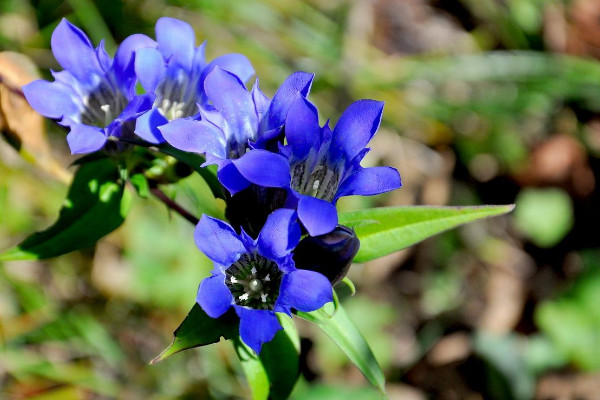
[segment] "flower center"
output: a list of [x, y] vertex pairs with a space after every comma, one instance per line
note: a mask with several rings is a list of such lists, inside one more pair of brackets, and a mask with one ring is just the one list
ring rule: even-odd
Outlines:
[[278, 297], [282, 274], [276, 263], [257, 254], [245, 253], [239, 259], [225, 270], [226, 279], [225, 282], [233, 296], [236, 304], [253, 309], [272, 310]]
[[182, 118], [192, 116], [198, 112], [194, 96], [196, 92], [197, 79], [190, 79], [183, 70], [178, 70], [174, 77], [167, 77], [160, 83], [156, 89], [156, 99], [154, 105], [158, 110], [167, 120], [171, 121], [178, 118]]
[[301, 194], [315, 197], [327, 201], [332, 201], [337, 193], [339, 181], [339, 174], [336, 170], [324, 165], [318, 165], [312, 169], [307, 166], [308, 162], [304, 161], [293, 165], [291, 169], [292, 181], [292, 188]]
[[107, 127], [113, 120], [119, 116], [127, 104], [127, 100], [121, 91], [113, 86], [106, 80], [102, 79], [99, 83], [88, 95], [82, 98], [84, 107], [81, 114], [81, 122], [85, 124], [100, 127]]

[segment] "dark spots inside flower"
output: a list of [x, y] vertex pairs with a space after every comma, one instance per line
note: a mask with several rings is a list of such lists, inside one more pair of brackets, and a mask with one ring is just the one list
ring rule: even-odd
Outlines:
[[174, 77], [165, 79], [160, 83], [156, 89], [156, 99], [154, 105], [163, 116], [169, 121], [180, 118], [192, 116], [198, 112], [198, 108], [196, 102], [196, 97], [197, 77], [189, 77], [184, 71], [179, 70]]
[[282, 207], [285, 203], [287, 196], [287, 190], [278, 188], [266, 188], [255, 185], [251, 186], [226, 199], [227, 205], [226, 212], [226, 216], [235, 230], [239, 233], [241, 228], [253, 238], [257, 238], [269, 215], [274, 211]]
[[225, 270], [225, 282], [234, 298], [235, 304], [253, 309], [268, 310], [273, 310], [276, 301], [278, 296], [282, 275], [276, 263], [256, 253], [247, 253], [242, 255], [239, 259]]
[[324, 163], [311, 168], [307, 165], [309, 161], [303, 161], [295, 164], [291, 167], [292, 183], [292, 188], [302, 195], [307, 195], [328, 201], [332, 201], [337, 191], [339, 183], [339, 174], [337, 170], [328, 166]]
[[119, 116], [127, 104], [127, 100], [122, 92], [108, 81], [102, 78], [99, 83], [87, 96], [83, 96], [82, 101], [84, 107], [81, 114], [81, 122], [85, 124], [100, 127], [104, 127], [110, 124], [113, 120]]

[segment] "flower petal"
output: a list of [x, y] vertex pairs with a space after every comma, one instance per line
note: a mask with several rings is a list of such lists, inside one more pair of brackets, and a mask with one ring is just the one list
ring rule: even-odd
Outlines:
[[257, 117], [252, 99], [252, 95], [243, 84], [238, 77], [224, 70], [217, 66], [207, 76], [204, 84], [206, 93], [216, 109], [221, 113], [232, 129], [232, 133], [237, 143], [244, 143], [248, 140], [254, 137], [257, 127]]
[[240, 254], [245, 253], [246, 250], [242, 242], [231, 226], [224, 222], [209, 216], [203, 215], [196, 227], [194, 233], [195, 242], [198, 248], [203, 252], [212, 260], [222, 265], [228, 266], [237, 260]]
[[199, 121], [187, 119], [177, 119], [159, 127], [160, 132], [167, 142], [176, 148], [189, 152], [201, 153], [203, 154], [207, 152], [219, 157], [225, 157], [225, 142], [222, 131], [212, 124], [206, 121]]
[[152, 109], [136, 119], [135, 134], [150, 143], [157, 144], [162, 143], [165, 141], [160, 132], [158, 127], [167, 123], [169, 121], [156, 109]]
[[315, 271], [303, 270], [298, 269], [284, 275], [282, 279], [280, 290], [280, 294], [277, 302], [304, 312], [310, 312], [318, 309], [327, 303], [333, 301], [333, 292], [331, 284], [325, 276]]
[[177, 64], [190, 72], [194, 56], [195, 35], [191, 26], [186, 22], [172, 18], [166, 17], [161, 17], [156, 24], [156, 35], [158, 44], [158, 48], [166, 60], [169, 60], [169, 64]]
[[299, 97], [291, 106], [285, 124], [285, 135], [295, 157], [299, 159], [303, 159], [315, 145], [319, 138], [321, 130], [318, 121], [318, 112], [315, 106], [303, 97]]
[[336, 227], [338, 222], [337, 211], [334, 205], [324, 200], [308, 196], [301, 196], [299, 201], [297, 210], [299, 219], [311, 236], [317, 236], [331, 232]]
[[73, 25], [67, 20], [63, 18], [54, 31], [51, 38], [51, 45], [53, 53], [56, 59], [63, 68], [70, 71], [75, 77], [84, 82], [90, 80], [92, 74], [102, 74], [103, 72], [95, 50], [91, 42], [85, 33], [77, 27]]
[[221, 274], [205, 278], [201, 283], [198, 290], [196, 301], [206, 313], [212, 318], [217, 318], [224, 314], [232, 305], [234, 298], [224, 282], [225, 276]]
[[254, 75], [255, 71], [247, 57], [241, 54], [233, 53], [220, 56], [211, 61], [204, 69], [199, 82], [203, 82], [208, 74], [217, 66], [226, 71], [236, 75], [244, 83]]
[[217, 175], [219, 182], [229, 191], [232, 196], [238, 192], [246, 188], [251, 185], [251, 182], [244, 177], [240, 173], [234, 164], [231, 161], [227, 160], [220, 165]]
[[359, 100], [352, 104], [344, 111], [334, 129], [331, 146], [332, 150], [341, 156], [346, 159], [351, 159], [364, 149], [377, 130], [381, 121], [383, 106], [383, 102], [371, 100]]
[[156, 42], [147, 36], [142, 34], [135, 34], [126, 38], [120, 45], [116, 52], [114, 62], [112, 67], [116, 77], [123, 86], [129, 86], [135, 79], [135, 60], [136, 50], [144, 48], [149, 48], [156, 47]]
[[153, 92], [164, 77], [166, 69], [165, 62], [162, 55], [157, 49], [151, 48], [141, 48], [136, 51], [135, 56], [135, 73], [143, 87], [148, 92]]
[[254, 310], [241, 307], [236, 307], [236, 311], [240, 317], [240, 336], [243, 342], [258, 354], [264, 343], [271, 341], [277, 332], [282, 329], [276, 315], [273, 311], [265, 310]]
[[43, 80], [36, 80], [22, 87], [25, 96], [32, 108], [43, 116], [54, 119], [61, 119], [65, 116], [74, 116], [79, 114], [79, 105], [75, 103], [74, 98], [70, 89], [61, 83], [57, 82], [50, 82]]
[[303, 72], [295, 72], [286, 79], [276, 92], [271, 102], [269, 109], [267, 113], [261, 122], [261, 130], [265, 131], [277, 128], [283, 125], [289, 109], [298, 96], [307, 97], [315, 75]]
[[297, 215], [294, 210], [286, 209], [278, 209], [270, 214], [261, 230], [257, 240], [258, 248], [260, 254], [270, 259], [276, 259], [284, 257], [289, 254], [296, 247], [300, 240], [301, 233], [299, 224], [297, 222]]
[[354, 195], [361, 195], [365, 196], [374, 195], [394, 190], [402, 186], [400, 176], [397, 170], [391, 167], [371, 167], [369, 168], [362, 168], [343, 181], [336, 195], [336, 199], [343, 196]]
[[264, 150], [256, 149], [248, 152], [238, 159], [232, 161], [242, 176], [251, 182], [260, 186], [267, 187], [287, 187], [290, 183], [290, 175], [288, 162], [283, 156]]
[[80, 154], [93, 152], [101, 149], [106, 144], [107, 138], [105, 134], [101, 128], [80, 124], [75, 125], [71, 126], [71, 130], [67, 136], [67, 140], [72, 154]]

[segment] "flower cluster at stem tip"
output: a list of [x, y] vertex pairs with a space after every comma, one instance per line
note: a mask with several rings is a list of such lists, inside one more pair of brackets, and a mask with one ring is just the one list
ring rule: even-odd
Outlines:
[[365, 147], [379, 128], [384, 103], [372, 100], [359, 100], [350, 105], [333, 128], [327, 123], [320, 125], [317, 108], [307, 98], [315, 75], [296, 71], [283, 82], [271, 99], [258, 87], [258, 79], [249, 91], [245, 83], [255, 74], [252, 65], [243, 54], [226, 54], [207, 63], [204, 56], [205, 44], [195, 47], [195, 34], [190, 25], [180, 20], [164, 17], [156, 22], [156, 40], [142, 34], [134, 34], [123, 41], [112, 58], [106, 53], [102, 41], [95, 49], [85, 32], [63, 19], [51, 35], [52, 52], [64, 70], [52, 73], [54, 81], [37, 80], [22, 87], [26, 98], [36, 111], [68, 128], [67, 142], [73, 154], [119, 149], [125, 142], [159, 146], [164, 143], [182, 151], [204, 155], [207, 165], [217, 165], [217, 177], [225, 192], [228, 223], [204, 215], [194, 231], [195, 244], [214, 262], [214, 271], [199, 286], [196, 301], [211, 318], [218, 318], [232, 308], [240, 318], [239, 333], [244, 343], [257, 352], [281, 329], [277, 314], [291, 316], [293, 310], [311, 312], [333, 300], [333, 286], [342, 279], [359, 248], [359, 242], [353, 230], [338, 224], [337, 199], [350, 195], [375, 195], [401, 187], [399, 172], [390, 167], [362, 167], [361, 162], [369, 149]]

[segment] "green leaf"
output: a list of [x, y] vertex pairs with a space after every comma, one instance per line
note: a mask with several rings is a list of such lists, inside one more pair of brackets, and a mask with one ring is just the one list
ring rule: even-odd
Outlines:
[[224, 198], [223, 190], [216, 174], [216, 166], [213, 165], [205, 167], [200, 166], [205, 162], [205, 158], [197, 154], [182, 151], [168, 145], [162, 145], [157, 149], [162, 153], [173, 157], [179, 161], [185, 163], [195, 171], [201, 175], [208, 185], [215, 198]]
[[143, 174], [139, 173], [131, 176], [130, 181], [133, 186], [140, 197], [144, 198], [148, 198], [150, 191], [149, 184], [147, 179]]
[[18, 245], [0, 254], [0, 260], [45, 259], [62, 255], [80, 249], [90, 247], [101, 238], [114, 230], [122, 224], [130, 207], [131, 199], [130, 193], [124, 190], [124, 182], [120, 180], [118, 167], [108, 159], [99, 159], [80, 166], [76, 173], [57, 221], [49, 228], [41, 232], [34, 233]]
[[321, 309], [309, 313], [301, 312], [297, 312], [297, 316], [317, 324], [336, 344], [348, 357], [351, 361], [361, 372], [370, 383], [385, 394], [385, 377], [370, 347], [340, 304], [339, 303], [334, 313], [330, 314], [328, 310], [323, 310], [333, 308], [330, 302]]
[[355, 258], [355, 262], [366, 262], [405, 248], [444, 231], [475, 220], [504, 214], [510, 212], [515, 205], [504, 205], [502, 206], [453, 207], [435, 207], [425, 206], [377, 208], [341, 213], [338, 223], [354, 228], [361, 243], [360, 249]]
[[218, 318], [212, 318], [205, 313], [196, 302], [184, 320], [175, 331], [172, 343], [156, 357], [149, 364], [155, 364], [181, 351], [218, 342], [222, 336], [227, 339], [235, 338], [238, 334], [238, 329], [239, 321], [235, 313], [231, 310]]
[[235, 349], [251, 389], [253, 400], [274, 400], [287, 399], [292, 391], [299, 376], [299, 362], [300, 340], [296, 329], [291, 319], [284, 315], [278, 315], [278, 319], [283, 327], [275, 336], [273, 340], [263, 345], [260, 354], [256, 355], [253, 350], [243, 343], [239, 337], [234, 338]]

